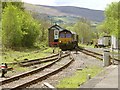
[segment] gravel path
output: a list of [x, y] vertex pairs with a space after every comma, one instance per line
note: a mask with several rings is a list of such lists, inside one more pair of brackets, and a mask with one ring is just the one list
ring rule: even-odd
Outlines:
[[[56, 87], [56, 85], [58, 85], [61, 79], [66, 78], [64, 77], [69, 77], [73, 75], [74, 75], [74, 74], [78, 68], [85, 68], [89, 66], [98, 66], [102, 67], [102, 61], [96, 59], [90, 56], [88, 56], [80, 52], [77, 54], [76, 55], [73, 51], [72, 54], [75, 60], [69, 67], [65, 69], [61, 72], [55, 75], [54, 75], [47, 79], [43, 81], [33, 85], [28, 88], [42, 88], [46, 87], [42, 85], [44, 84], [42, 83], [47, 82], [53, 86]], [[66, 60], [67, 62], [67, 59]]]

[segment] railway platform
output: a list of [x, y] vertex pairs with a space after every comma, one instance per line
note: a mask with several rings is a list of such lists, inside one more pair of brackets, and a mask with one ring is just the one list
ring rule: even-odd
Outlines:
[[118, 74], [118, 68], [120, 68], [120, 66], [118, 65], [111, 65], [109, 66], [104, 68], [104, 70], [99, 74], [93, 78], [92, 78], [82, 85], [81, 84], [80, 88], [89, 88], [96, 89], [96, 90], [100, 88], [103, 88], [100, 90], [104, 89], [107, 90], [105, 89], [110, 90], [108, 89], [112, 90], [110, 89], [117, 90], [118, 90], [118, 86], [120, 83], [118, 79], [119, 78], [120, 80], [120, 74]]

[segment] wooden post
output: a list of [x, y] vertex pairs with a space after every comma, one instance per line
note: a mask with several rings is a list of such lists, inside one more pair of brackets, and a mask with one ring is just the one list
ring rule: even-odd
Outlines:
[[87, 80], [90, 80], [91, 78], [91, 74], [88, 74], [87, 76]]
[[55, 53], [55, 47], [53, 47], [53, 53]]
[[103, 57], [103, 66], [109, 66], [110, 64], [110, 52], [108, 50], [104, 50]]
[[60, 50], [58, 58], [59, 60], [61, 57], [62, 52]]
[[53, 48], [53, 54], [55, 52]]
[[47, 88], [51, 88], [53, 90], [57, 90], [57, 89], [48, 83], [46, 82], [43, 83], [45, 87], [46, 86]]

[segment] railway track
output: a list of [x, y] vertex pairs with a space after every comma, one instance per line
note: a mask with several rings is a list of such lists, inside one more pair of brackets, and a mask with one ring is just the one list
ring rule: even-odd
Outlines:
[[43, 63], [53, 61], [59, 58], [58, 57], [58, 56], [55, 57], [47, 59], [39, 60], [34, 61], [21, 64], [20, 65], [20, 66], [25, 67], [33, 66], [34, 65]]
[[[87, 55], [94, 57], [98, 59], [103, 60], [103, 54], [102, 54], [95, 52], [82, 48], [83, 49], [79, 48], [78, 48], [80, 52], [81, 52]], [[110, 56], [110, 59], [113, 59], [117, 61], [120, 61], [119, 59], [113, 58]]]
[[9, 65], [21, 64], [20, 65], [27, 63], [38, 61], [51, 58], [55, 57], [59, 55], [59, 53], [57, 54], [55, 54], [47, 57], [35, 59], [30, 60], [18, 61], [10, 63], [6, 63]]
[[103, 60], [102, 56], [103, 58], [103, 55], [92, 51], [87, 50], [82, 48], [82, 51], [81, 48], [78, 48], [79, 51], [87, 55], [91, 56], [100, 60]]
[[[63, 69], [67, 67], [74, 61], [73, 57], [70, 57], [72, 58], [68, 60], [70, 61], [66, 60], [66, 63], [64, 63], [60, 64], [61, 61], [62, 63], [62, 59], [60, 58], [59, 58], [53, 62], [52, 62], [49, 64], [39, 68], [37, 68], [31, 71], [29, 71], [25, 73], [15, 76], [12, 77], [7, 79], [0, 82], [1, 83], [1, 87], [5, 89], [5, 88], [9, 88], [13, 90], [16, 89], [20, 88], [24, 88], [30, 86], [30, 85], [41, 81], [59, 72]], [[65, 55], [62, 57], [70, 56], [70, 53]]]

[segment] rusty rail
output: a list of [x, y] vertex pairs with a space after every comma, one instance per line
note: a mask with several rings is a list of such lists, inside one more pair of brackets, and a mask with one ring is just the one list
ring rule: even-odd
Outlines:
[[0, 81], [0, 85], [1, 85], [14, 81], [27, 76], [34, 74], [43, 70], [46, 68], [47, 68], [53, 65], [57, 62], [61, 60], [60, 59], [65, 57], [69, 55], [70, 54], [68, 54], [63, 56], [59, 59], [58, 59], [55, 61], [49, 64], [35, 69], [21, 74], [17, 75], [7, 79]]

